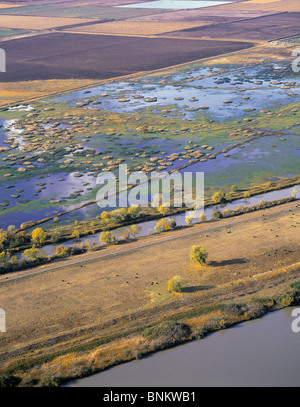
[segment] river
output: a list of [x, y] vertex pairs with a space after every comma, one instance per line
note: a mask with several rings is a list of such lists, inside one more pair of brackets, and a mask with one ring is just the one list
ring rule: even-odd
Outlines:
[[143, 359], [123, 364], [86, 378], [71, 382], [65, 387], [186, 387], [243, 387], [298, 387], [300, 383], [300, 333], [293, 332], [291, 326], [294, 319], [291, 315], [293, 308], [289, 307], [285, 309], [270, 313], [259, 319], [245, 322], [228, 329], [212, 333], [203, 339], [189, 342], [171, 349], [156, 353]]

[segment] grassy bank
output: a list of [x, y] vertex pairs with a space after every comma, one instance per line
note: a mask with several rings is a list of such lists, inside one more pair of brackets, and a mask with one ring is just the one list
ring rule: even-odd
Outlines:
[[231, 327], [239, 323], [261, 317], [271, 311], [279, 310], [288, 306], [295, 306], [300, 304], [300, 280], [297, 280], [271, 297], [254, 297], [245, 302], [227, 302], [196, 308], [184, 313], [177, 314], [162, 321], [106, 337], [89, 343], [53, 353], [42, 357], [25, 360], [2, 370], [0, 377], [0, 387], [9, 387], [13, 386], [28, 387], [32, 386], [45, 387], [58, 386], [66, 382], [100, 372], [110, 367], [149, 355], [155, 352], [172, 347], [193, 340], [203, 338], [213, 332]]

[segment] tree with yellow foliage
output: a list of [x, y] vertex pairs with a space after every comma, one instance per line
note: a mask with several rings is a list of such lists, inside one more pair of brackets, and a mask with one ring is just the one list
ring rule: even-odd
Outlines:
[[37, 228], [32, 231], [32, 239], [31, 239], [34, 246], [41, 246], [45, 240], [47, 236], [47, 233], [41, 228]]

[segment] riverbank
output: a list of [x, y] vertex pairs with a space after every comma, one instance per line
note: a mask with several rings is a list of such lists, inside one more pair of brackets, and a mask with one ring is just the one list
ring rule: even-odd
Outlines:
[[287, 289], [270, 298], [253, 298], [247, 303], [224, 303], [197, 309], [184, 314], [179, 314], [163, 322], [119, 335], [107, 338], [94, 344], [95, 348], [90, 345], [76, 347], [66, 352], [60, 352], [57, 356], [54, 354], [38, 359], [33, 364], [27, 361], [4, 370], [0, 377], [0, 387], [55, 387], [63, 385], [75, 380], [73, 386], [77, 384], [76, 380], [88, 377], [104, 371], [111, 367], [149, 356], [158, 352], [197, 340], [203, 339], [213, 332], [230, 328], [243, 322], [260, 318], [269, 313], [300, 304], [300, 279], [290, 285]]
[[[2, 372], [22, 379], [22, 385], [56, 385], [64, 381], [85, 376], [109, 367], [205, 334], [213, 329], [222, 329], [240, 321], [257, 317], [268, 311], [294, 304], [298, 297], [298, 285], [291, 287], [290, 283], [300, 279], [299, 252], [299, 237], [295, 232], [300, 210], [294, 202], [292, 207], [275, 212], [270, 209], [265, 211], [264, 216], [254, 217], [255, 213], [246, 214], [234, 219], [221, 219], [208, 230], [199, 225], [184, 231], [174, 231], [172, 239], [159, 236], [160, 252], [155, 244], [138, 246], [125, 251], [117, 247], [108, 249], [104, 257], [91, 259], [84, 255], [81, 261], [76, 263], [68, 262], [56, 268], [41, 269], [36, 274], [18, 273], [10, 281], [8, 276], [0, 282], [6, 286], [0, 295], [1, 305], [5, 300], [8, 319], [7, 333], [1, 338], [1, 359]], [[155, 327], [166, 321], [183, 325], [189, 328], [167, 332], [158, 340], [149, 340], [144, 335], [145, 327]], [[209, 254], [209, 259], [205, 268], [189, 263], [189, 252], [192, 244], [204, 244]], [[181, 275], [184, 281], [184, 288], [180, 294], [168, 293], [167, 282], [175, 274]], [[21, 322], [23, 328], [21, 333], [18, 327]]]
[[147, 357], [122, 364], [85, 378], [66, 383], [63, 387], [90, 387], [103, 388], [126, 387], [141, 388], [145, 387], [158, 388], [162, 386], [171, 388], [188, 387], [202, 388], [208, 387], [299, 387], [299, 365], [300, 361], [299, 348], [299, 336], [291, 329], [295, 319], [293, 314], [297, 308], [293, 307], [288, 307], [281, 310], [270, 312], [255, 320], [245, 321], [225, 330], [216, 331], [199, 340], [195, 339], [179, 346], [159, 352]]

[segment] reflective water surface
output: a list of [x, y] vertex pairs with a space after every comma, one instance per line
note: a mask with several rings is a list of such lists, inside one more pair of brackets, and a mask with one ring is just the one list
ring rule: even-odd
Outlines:
[[242, 386], [295, 387], [300, 385], [300, 333], [293, 333], [291, 326], [293, 319], [291, 315], [293, 308], [289, 307], [283, 310], [270, 313], [260, 319], [239, 324], [232, 328], [214, 333], [201, 340], [188, 343], [169, 350], [157, 353], [144, 359], [127, 363], [78, 381], [72, 382], [67, 386], [88, 387], [131, 387], [192, 386], [196, 387], [209, 386], [235, 387]]

